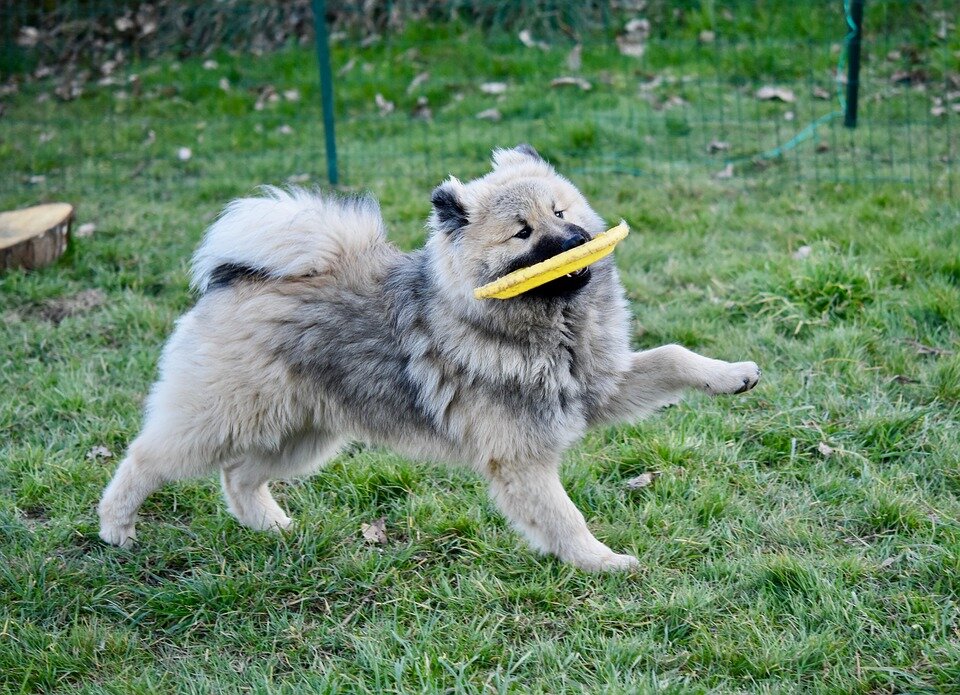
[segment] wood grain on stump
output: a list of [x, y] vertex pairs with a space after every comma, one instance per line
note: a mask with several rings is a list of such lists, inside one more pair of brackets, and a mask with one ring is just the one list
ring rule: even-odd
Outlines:
[[12, 211], [0, 212], [0, 270], [15, 268], [24, 268], [31, 269], [45, 266], [53, 262], [66, 251], [70, 227], [74, 214], [74, 207], [65, 203], [51, 203]]

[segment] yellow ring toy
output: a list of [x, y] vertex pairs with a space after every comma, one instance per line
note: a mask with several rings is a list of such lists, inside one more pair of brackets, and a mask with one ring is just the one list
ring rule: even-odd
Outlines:
[[611, 253], [616, 245], [628, 235], [629, 229], [625, 221], [621, 220], [618, 225], [598, 235], [586, 243], [528, 267], [519, 269], [474, 290], [474, 296], [478, 299], [506, 299], [514, 297], [563, 276], [589, 266]]

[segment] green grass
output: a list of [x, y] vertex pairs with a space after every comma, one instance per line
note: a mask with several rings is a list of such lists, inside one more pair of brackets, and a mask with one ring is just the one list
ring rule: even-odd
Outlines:
[[[466, 177], [483, 171], [491, 144], [529, 140], [555, 158], [609, 220], [624, 216], [635, 231], [616, 253], [632, 305], [637, 349], [676, 341], [717, 358], [756, 360], [765, 370], [762, 384], [745, 396], [723, 400], [697, 396], [649, 421], [593, 433], [567, 457], [563, 481], [600, 540], [641, 557], [642, 570], [630, 576], [589, 576], [530, 552], [496, 512], [477, 476], [354, 448], [310, 480], [276, 485], [278, 496], [300, 525], [282, 538], [248, 531], [229, 517], [213, 479], [171, 485], [149, 499], [141, 514], [141, 544], [131, 552], [103, 547], [96, 538], [95, 504], [127, 442], [135, 435], [160, 349], [177, 316], [191, 305], [186, 274], [189, 253], [221, 204], [257, 184], [324, 170], [311, 76], [300, 70], [310, 54], [299, 49], [251, 61], [220, 54], [220, 71], [204, 71], [200, 60], [140, 66], [146, 97], [117, 103], [111, 86], [68, 104], [36, 104], [31, 90], [10, 101], [0, 147], [15, 176], [48, 175], [32, 187], [8, 179], [0, 194], [7, 207], [58, 197], [79, 203], [79, 220], [98, 226], [52, 269], [0, 275], [0, 690], [12, 692], [710, 692], [804, 693], [959, 692], [960, 645], [960, 211], [940, 187], [856, 186], [830, 181], [767, 185], [765, 177], [726, 183], [676, 164], [671, 176], [630, 177], [579, 165], [578, 148], [628, 135], [616, 119], [550, 121], [554, 108], [624, 103], [616, 90], [570, 95], [542, 94], [541, 77], [555, 74], [521, 49], [505, 53], [504, 77], [514, 85], [499, 125], [462, 118], [489, 105], [467, 60], [434, 66], [435, 78], [463, 85], [464, 99], [430, 125], [372, 114], [364, 80], [344, 78], [340, 108], [357, 110], [358, 124], [342, 129], [350, 187], [369, 187], [380, 199], [394, 239], [407, 249], [422, 243], [430, 189], [450, 172]], [[45, 317], [49, 304], [93, 287], [104, 292], [105, 303], [54, 323]], [[251, 111], [256, 81], [301, 89], [302, 99]], [[380, 548], [363, 542], [359, 525], [385, 515], [389, 542]], [[623, 482], [647, 470], [661, 473], [651, 486], [631, 493]], [[375, 46], [369, 58], [374, 77], [389, 57]], [[242, 86], [226, 95], [215, 88], [221, 74]], [[48, 149], [33, 147], [40, 132], [54, 132]], [[175, 159], [178, 145], [196, 150], [188, 163]], [[675, 56], [669, 68], [680, 74], [694, 65]], [[112, 451], [113, 458], [87, 458], [97, 445]], [[804, 244], [812, 250], [803, 261], [791, 257]], [[276, 134], [283, 122], [295, 126], [291, 136]], [[394, 59], [410, 46], [392, 45]]]

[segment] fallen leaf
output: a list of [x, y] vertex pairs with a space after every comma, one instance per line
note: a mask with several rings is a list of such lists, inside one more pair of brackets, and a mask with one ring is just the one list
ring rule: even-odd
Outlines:
[[716, 38], [715, 32], [708, 30], [702, 30], [699, 35], [698, 38], [700, 42], [705, 44], [714, 42]]
[[585, 79], [571, 76], [563, 76], [554, 79], [550, 82], [551, 87], [574, 86], [578, 87], [584, 91], [588, 91], [592, 89], [592, 84]]
[[550, 49], [549, 44], [542, 41], [538, 41], [533, 38], [531, 33], [527, 28], [519, 32], [518, 37], [523, 45], [529, 48], [538, 48], [545, 51]]
[[283, 96], [286, 101], [293, 102], [298, 102], [301, 97], [299, 90], [295, 89], [288, 89], [283, 92]]
[[803, 245], [794, 252], [791, 255], [794, 260], [803, 260], [810, 256], [812, 251], [812, 247], [808, 245]]
[[891, 76], [891, 82], [898, 84], [910, 85], [923, 83], [927, 81], [929, 75], [922, 69], [918, 68], [910, 70], [899, 70], [894, 72]]
[[177, 158], [181, 161], [189, 161], [192, 157], [192, 150], [188, 147], [180, 147], [177, 151]]
[[278, 127], [277, 132], [282, 135], [289, 135], [293, 134], [294, 130], [289, 124], [284, 124]]
[[915, 348], [918, 355], [931, 355], [936, 357], [953, 355], [953, 351], [945, 348], [933, 347], [925, 345], [915, 340], [907, 340], [905, 342]]
[[38, 139], [41, 144], [51, 141], [55, 137], [55, 133], [49, 132], [43, 132], [39, 135]]
[[722, 141], [714, 139], [708, 143], [707, 148], [707, 153], [714, 154], [718, 152], [727, 151], [730, 149], [730, 142]]
[[795, 118], [795, 113], [792, 111], [786, 111], [783, 115], [784, 120], [788, 121], [789, 122], [793, 121]]
[[650, 486], [656, 478], [662, 474], [658, 471], [650, 471], [641, 474], [624, 482], [624, 487], [629, 490], [635, 490]]
[[93, 446], [87, 453], [85, 457], [89, 460], [104, 459], [108, 459], [113, 457], [113, 453], [103, 445]]
[[483, 120], [500, 121], [502, 118], [501, 112], [495, 108], [491, 108], [480, 112], [476, 114], [476, 118]]
[[432, 120], [432, 111], [429, 106], [429, 102], [427, 96], [420, 96], [417, 100], [416, 106], [413, 111], [412, 117], [427, 120]]
[[203, 69], [208, 70], [208, 71], [217, 69], [219, 66], [216, 60], [208, 59], [202, 65]]
[[388, 539], [386, 533], [386, 517], [381, 517], [369, 524], [361, 523], [361, 532], [364, 539], [369, 542], [382, 545], [387, 543]]
[[817, 449], [824, 457], [829, 457], [834, 451], [834, 449], [824, 442], [819, 442]]
[[96, 229], [96, 224], [87, 222], [83, 224], [78, 227], [74, 233], [73, 233], [75, 237], [82, 238], [92, 236]]
[[497, 95], [505, 93], [508, 87], [506, 83], [500, 82], [491, 82], [487, 83], [480, 84], [480, 91], [486, 94]]
[[71, 296], [54, 298], [46, 300], [39, 312], [42, 317], [56, 324], [60, 323], [64, 318], [88, 311], [101, 305], [107, 300], [104, 292], [98, 289], [88, 289]]
[[734, 166], [732, 163], [728, 163], [722, 170], [714, 174], [714, 178], [719, 179], [731, 179], [734, 175]]
[[46, 182], [46, 175], [31, 175], [28, 179], [29, 184], [37, 185], [42, 184]]
[[221, 77], [218, 83], [218, 88], [225, 92], [230, 91], [231, 87], [228, 77]]
[[357, 64], [357, 58], [353, 57], [337, 71], [337, 76], [343, 76], [350, 72]]
[[893, 377], [892, 380], [900, 384], [915, 384], [922, 383], [918, 380], [904, 375], [899, 374]]
[[381, 116], [385, 116], [393, 112], [396, 104], [386, 99], [382, 94], [378, 93], [375, 96], [375, 103], [379, 110]]
[[898, 560], [898, 556], [890, 557], [883, 560], [879, 565], [879, 569], [885, 569], [891, 566]]
[[40, 33], [37, 28], [30, 26], [21, 27], [16, 41], [18, 45], [25, 48], [29, 48], [34, 46], [40, 41]]
[[580, 71], [582, 64], [582, 48], [581, 44], [577, 44], [571, 49], [566, 58], [565, 61], [567, 67], [570, 71], [575, 72]]
[[793, 103], [796, 99], [794, 92], [787, 88], [772, 86], [765, 86], [756, 91], [756, 99], [767, 101], [775, 100], [787, 103]]
[[633, 57], [640, 58], [645, 54], [646, 42], [650, 32], [650, 22], [646, 19], [638, 18], [628, 21], [625, 27], [624, 33], [616, 37], [616, 43], [621, 54]]
[[812, 96], [816, 99], [823, 100], [831, 100], [831, 93], [827, 90], [819, 86], [814, 86], [811, 91]]
[[406, 92], [408, 95], [411, 94], [423, 84], [430, 78], [430, 72], [422, 72], [414, 77], [408, 86]]

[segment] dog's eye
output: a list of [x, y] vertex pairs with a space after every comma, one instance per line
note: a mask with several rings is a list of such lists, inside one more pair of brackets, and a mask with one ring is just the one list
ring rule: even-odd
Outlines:
[[533, 229], [529, 224], [525, 224], [522, 228], [518, 233], [514, 235], [515, 238], [524, 239], [529, 238], [532, 233]]
[[564, 212], [563, 210], [559, 210], [554, 212], [555, 216], [560, 219], [564, 219]]

